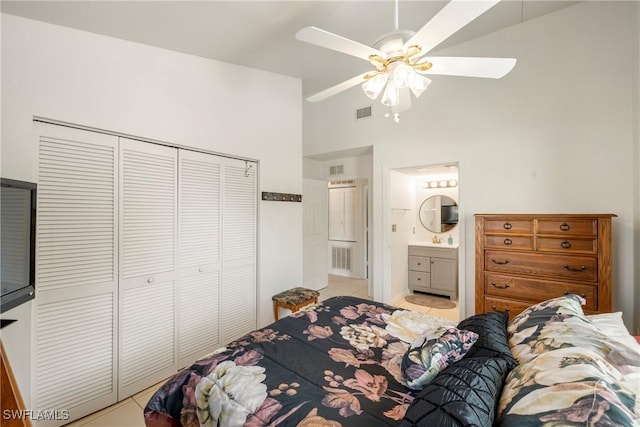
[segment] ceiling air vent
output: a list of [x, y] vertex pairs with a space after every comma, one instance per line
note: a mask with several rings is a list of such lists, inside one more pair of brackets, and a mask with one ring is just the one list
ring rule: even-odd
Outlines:
[[330, 166], [330, 175], [336, 175], [343, 174], [344, 172], [344, 165], [336, 165], [334, 166]]
[[354, 180], [338, 180], [334, 181], [329, 181], [329, 183], [328, 187], [331, 188], [335, 188], [352, 187], [356, 186], [356, 181]]
[[372, 116], [372, 108], [371, 106], [367, 106], [356, 110], [356, 120], [367, 118]]

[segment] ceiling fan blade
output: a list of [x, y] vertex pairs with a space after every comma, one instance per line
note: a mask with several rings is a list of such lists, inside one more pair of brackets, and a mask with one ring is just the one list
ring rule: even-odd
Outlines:
[[384, 53], [371, 47], [321, 29], [313, 26], [300, 29], [296, 34], [296, 39], [309, 43], [350, 55], [369, 61], [369, 55], [378, 55], [386, 57]]
[[306, 98], [307, 101], [312, 102], [316, 102], [321, 101], [356, 85], [365, 81], [364, 76], [371, 73], [369, 72], [365, 72], [350, 79], [329, 88], [317, 93], [310, 96]]
[[432, 63], [432, 67], [428, 70], [420, 73], [425, 74], [490, 78], [498, 79], [501, 78], [510, 72], [516, 64], [516, 58], [497, 58], [475, 57], [428, 57], [423, 59]]
[[473, 1], [465, 0], [452, 0], [442, 8], [436, 15], [419, 30], [404, 44], [404, 50], [411, 46], [416, 45], [420, 46], [421, 50], [420, 55], [424, 55], [450, 36], [485, 12], [501, 0], [477, 0]]

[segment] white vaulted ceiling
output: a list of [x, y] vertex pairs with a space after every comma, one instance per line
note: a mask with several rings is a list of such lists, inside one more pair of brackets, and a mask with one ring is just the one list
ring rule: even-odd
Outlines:
[[[303, 93], [307, 95], [335, 84], [371, 68], [365, 61], [296, 40], [294, 36], [299, 29], [313, 25], [371, 46], [382, 35], [394, 29], [394, 1], [332, 1], [69, 1], [2, 1], [0, 7], [2, 12], [158, 47], [300, 78], [303, 80]], [[574, 1], [504, 0], [436, 47], [436, 51], [554, 11], [578, 2]], [[446, 1], [401, 1], [399, 23], [401, 29], [418, 30], [445, 5]], [[469, 56], [491, 56], [491, 52], [473, 52]]]

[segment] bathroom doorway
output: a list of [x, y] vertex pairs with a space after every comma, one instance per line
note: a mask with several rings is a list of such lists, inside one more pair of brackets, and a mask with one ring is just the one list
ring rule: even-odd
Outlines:
[[390, 221], [387, 231], [389, 247], [388, 260], [384, 265], [389, 266], [388, 282], [391, 304], [412, 308], [406, 297], [413, 295], [426, 297], [413, 299], [430, 305], [429, 314], [456, 320], [462, 315], [460, 302], [465, 300], [461, 277], [463, 273], [463, 228], [460, 213], [459, 166], [457, 162], [443, 164], [398, 168], [388, 170], [389, 186], [388, 217]]

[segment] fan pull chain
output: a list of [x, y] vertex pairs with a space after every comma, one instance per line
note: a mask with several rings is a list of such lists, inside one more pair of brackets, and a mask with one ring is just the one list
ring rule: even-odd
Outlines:
[[395, 0], [395, 30], [398, 31], [399, 29], [399, 0]]

